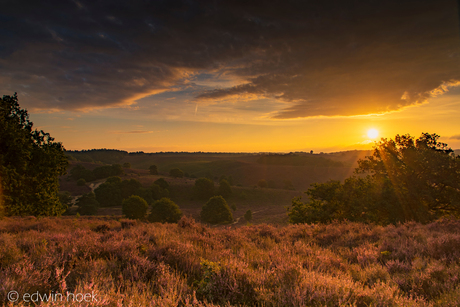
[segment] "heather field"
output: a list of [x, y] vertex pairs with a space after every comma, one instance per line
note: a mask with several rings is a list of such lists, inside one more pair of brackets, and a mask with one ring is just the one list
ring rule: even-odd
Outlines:
[[278, 227], [263, 224], [236, 228], [224, 227], [208, 227], [184, 217], [178, 224], [162, 224], [101, 217], [85, 218], [81, 217], [31, 218], [7, 218], [0, 221], [0, 304], [6, 306], [40, 305], [45, 306], [321, 306], [460, 306], [460, 221], [446, 219], [423, 225], [414, 222], [383, 227], [356, 223], [334, 223], [326, 225], [294, 225]]

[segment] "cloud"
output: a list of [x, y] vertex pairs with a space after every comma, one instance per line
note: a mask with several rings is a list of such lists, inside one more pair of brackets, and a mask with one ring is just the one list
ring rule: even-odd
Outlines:
[[456, 135], [450, 136], [449, 139], [460, 140], [460, 134], [458, 134]]
[[[269, 99], [280, 102], [278, 111], [267, 110], [275, 120], [319, 116], [344, 116], [383, 113], [425, 103], [432, 97], [443, 94], [452, 86], [458, 86], [460, 81], [460, 48], [457, 10], [455, 1], [327, 1], [273, 1], [268, 5], [261, 1], [238, 1], [209, 3], [201, 1], [132, 1], [121, 3], [84, 1], [62, 2], [52, 8], [31, 0], [20, 4], [12, 1], [3, 5], [1, 16], [5, 29], [1, 31], [0, 62], [0, 90], [4, 95], [18, 91], [32, 107], [45, 110], [90, 110], [134, 105], [141, 98], [183, 88], [194, 94], [194, 102], [206, 104], [221, 103], [229, 100], [244, 101]], [[205, 87], [200, 89], [192, 84], [203, 76]], [[173, 100], [165, 100], [161, 102], [166, 110]], [[223, 75], [233, 84], [219, 82]]]

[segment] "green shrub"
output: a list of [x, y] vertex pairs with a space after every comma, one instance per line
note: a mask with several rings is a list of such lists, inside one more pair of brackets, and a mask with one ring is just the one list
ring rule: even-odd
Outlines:
[[149, 168], [149, 173], [152, 175], [158, 175], [158, 170], [156, 165], [151, 165]]
[[86, 180], [83, 178], [81, 178], [77, 180], [77, 185], [80, 186], [85, 186], [86, 184]]
[[77, 213], [81, 215], [96, 215], [99, 207], [99, 203], [96, 199], [95, 195], [92, 191], [90, 193], [82, 195], [81, 197], [77, 199], [76, 204], [78, 206]]
[[177, 178], [181, 178], [184, 177], [184, 172], [181, 170], [177, 168], [173, 168], [175, 169], [171, 169], [169, 173], [171, 177]]
[[149, 221], [153, 222], [170, 223], [176, 223], [181, 219], [182, 213], [177, 204], [168, 198], [161, 198], [160, 200], [156, 201], [153, 205], [149, 216], [148, 217]]
[[194, 189], [194, 193], [197, 198], [202, 199], [208, 199], [212, 196], [214, 195], [214, 182], [208, 178], [200, 178], [195, 181]]
[[218, 190], [218, 195], [220, 195], [226, 198], [230, 197], [232, 194], [232, 190], [230, 185], [227, 180], [223, 179], [220, 182]]
[[123, 162], [123, 168], [131, 168], [131, 164], [129, 162], [125, 162], [124, 164]]
[[251, 210], [247, 210], [244, 216], [244, 219], [248, 222], [250, 222], [252, 219], [252, 212]]
[[221, 196], [215, 196], [210, 198], [208, 202], [203, 206], [200, 215], [202, 221], [212, 224], [231, 222], [233, 221], [232, 213], [225, 199]]
[[268, 185], [267, 181], [264, 179], [260, 179], [262, 180], [259, 180], [257, 185], [261, 188], [266, 188]]
[[155, 181], [154, 180], [154, 184], [155, 184], [164, 189], [168, 189], [169, 187], [169, 185], [167, 181], [163, 178], [160, 178]]
[[134, 219], [141, 219], [145, 217], [147, 213], [148, 205], [146, 201], [142, 198], [141, 197], [136, 195], [133, 195], [123, 200], [122, 205], [122, 212], [127, 218]]

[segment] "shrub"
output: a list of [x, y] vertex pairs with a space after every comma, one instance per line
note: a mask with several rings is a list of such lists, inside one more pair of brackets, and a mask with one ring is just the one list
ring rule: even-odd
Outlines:
[[163, 178], [160, 178], [155, 181], [154, 180], [154, 184], [155, 184], [164, 189], [168, 189], [169, 187], [169, 185], [167, 181]]
[[266, 188], [268, 185], [267, 181], [264, 179], [260, 179], [262, 180], [259, 180], [257, 185], [261, 188]]
[[203, 206], [200, 215], [202, 221], [212, 224], [231, 222], [233, 221], [233, 217], [230, 209], [225, 199], [221, 196], [215, 196], [210, 198], [208, 202]]
[[150, 190], [152, 197], [154, 200], [158, 200], [164, 197], [168, 197], [169, 195], [169, 190], [165, 188], [163, 188], [158, 185], [154, 183], [152, 185], [149, 190]]
[[207, 178], [200, 178], [195, 181], [194, 192], [196, 197], [200, 199], [208, 199], [212, 196], [214, 195], [214, 182], [211, 180]]
[[123, 168], [131, 168], [131, 164], [129, 162], [125, 162], [124, 164], [123, 162]]
[[182, 213], [178, 206], [173, 201], [168, 198], [162, 198], [155, 202], [152, 207], [150, 214], [148, 218], [150, 222], [172, 223], [176, 223], [181, 219]]
[[127, 218], [134, 219], [141, 219], [145, 217], [147, 213], [148, 205], [146, 201], [142, 198], [141, 197], [136, 195], [133, 195], [123, 200], [122, 205], [122, 212]]
[[252, 219], [252, 212], [251, 210], [247, 210], [244, 216], [244, 219], [248, 222], [250, 222]]
[[81, 197], [77, 199], [76, 205], [78, 206], [77, 213], [81, 215], [96, 215], [99, 207], [99, 204], [93, 192], [90, 192], [90, 193], [82, 195]]
[[227, 180], [223, 179], [220, 182], [218, 190], [218, 194], [226, 198], [230, 197], [232, 194], [232, 190], [230, 185]]
[[171, 177], [177, 178], [181, 178], [184, 177], [184, 172], [181, 170], [177, 168], [173, 168], [175, 169], [171, 169], [169, 173]]
[[158, 170], [156, 165], [151, 165], [149, 168], [149, 173], [152, 175], [158, 175]]
[[[97, 200], [102, 207], [121, 206], [122, 200], [123, 200], [120, 187], [121, 181], [120, 177], [111, 177], [105, 182], [98, 186], [94, 191]], [[117, 180], [120, 179], [120, 181]]]
[[85, 186], [86, 184], [86, 180], [83, 178], [81, 178], [77, 180], [77, 185], [80, 186]]

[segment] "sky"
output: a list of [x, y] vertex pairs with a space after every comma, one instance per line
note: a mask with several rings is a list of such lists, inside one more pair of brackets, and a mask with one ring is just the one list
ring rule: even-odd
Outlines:
[[[459, 1], [448, 0], [386, 1], [202, 1], [184, 0], [84, 1], [76, 0], [38, 1], [4, 0], [0, 13], [0, 95], [12, 95], [17, 91], [20, 105], [28, 110], [35, 127], [49, 133], [68, 150], [103, 148], [150, 152], [165, 151], [244, 152], [336, 151], [371, 148], [376, 140], [408, 133], [418, 138], [422, 132], [436, 133], [454, 149], [460, 148], [460, 44]], [[373, 128], [379, 135], [368, 135]]]

